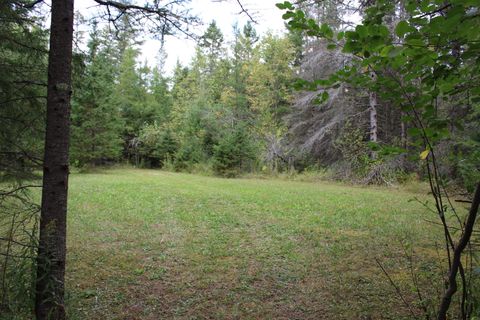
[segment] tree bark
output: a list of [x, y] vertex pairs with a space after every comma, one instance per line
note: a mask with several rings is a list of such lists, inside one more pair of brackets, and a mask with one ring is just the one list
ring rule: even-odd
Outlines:
[[[376, 93], [372, 91], [372, 92], [369, 93], [369, 113], [370, 127], [369, 138], [370, 142], [377, 143], [378, 139], [378, 134], [377, 111], [377, 97]], [[377, 152], [372, 150], [370, 154], [371, 159], [377, 159]], [[373, 72], [370, 77], [375, 80], [376, 78], [375, 74]]]
[[[369, 138], [370, 142], [376, 143], [378, 140], [378, 134], [377, 113], [377, 96], [375, 92], [371, 91], [369, 94], [369, 105], [370, 123], [370, 127]], [[373, 81], [377, 80], [376, 79], [376, 75], [372, 72], [370, 76]], [[376, 158], [376, 153], [372, 151], [372, 158]]]
[[45, 141], [41, 211], [40, 224], [40, 234], [37, 261], [37, 272], [35, 306], [35, 313], [38, 320], [50, 319], [57, 320], [65, 319], [64, 296], [64, 283], [66, 252], [66, 222], [68, 181], [69, 167], [68, 162], [69, 140], [71, 81], [71, 74], [74, 0], [52, 0], [51, 7], [51, 24], [48, 75], [46, 133]]
[[376, 94], [372, 92], [369, 96], [370, 112], [370, 141], [373, 142], [377, 142], [378, 140], [377, 113], [377, 101]]

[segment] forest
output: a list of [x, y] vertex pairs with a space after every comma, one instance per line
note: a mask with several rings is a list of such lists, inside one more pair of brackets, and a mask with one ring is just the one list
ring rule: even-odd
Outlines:
[[[184, 0], [172, 1], [92, 0], [88, 13], [71, 0], [0, 0], [0, 319], [480, 319], [480, 231], [477, 220], [480, 195], [480, 0], [303, 0], [272, 3], [268, 10], [281, 12], [285, 31], [257, 31], [270, 23], [247, 1], [219, 1], [234, 6], [242, 18], [225, 31], [216, 20], [204, 21], [191, 10], [200, 3]], [[167, 50], [172, 37], [190, 39], [194, 52], [189, 61], [167, 66], [167, 58], [178, 53]], [[154, 62], [145, 59], [145, 41], [150, 37], [161, 43]]]

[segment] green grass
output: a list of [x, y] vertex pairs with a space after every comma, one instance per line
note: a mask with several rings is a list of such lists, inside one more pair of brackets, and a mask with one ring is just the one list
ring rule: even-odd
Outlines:
[[434, 225], [425, 222], [425, 218], [434, 219], [418, 202], [408, 202], [416, 195], [399, 189], [365, 188], [336, 184], [250, 179], [225, 179], [149, 170], [122, 169], [89, 174], [75, 174], [71, 176], [69, 205], [67, 287], [68, 293], [68, 309], [73, 319], [366, 319], [396, 319], [409, 318], [409, 314], [377, 264], [377, 258], [405, 293], [406, 300], [414, 300], [414, 293], [411, 289], [408, 265], [401, 243], [414, 243], [418, 255], [433, 260], [436, 256], [433, 244], [439, 231]]

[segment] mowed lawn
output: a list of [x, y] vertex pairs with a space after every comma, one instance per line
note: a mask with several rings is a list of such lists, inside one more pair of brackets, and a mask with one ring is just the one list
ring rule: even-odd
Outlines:
[[412, 242], [419, 264], [436, 258], [434, 241], [441, 230], [424, 220], [436, 220], [420, 203], [410, 200], [419, 195], [392, 188], [362, 188], [330, 183], [314, 183], [274, 180], [248, 179], [225, 179], [151, 170], [120, 169], [91, 174], [73, 174], [70, 181], [67, 282], [69, 312], [72, 319], [387, 319], [410, 319], [410, 313], [403, 305], [375, 260], [380, 262], [405, 293], [406, 300], [416, 298], [411, 286], [409, 263], [404, 253]]

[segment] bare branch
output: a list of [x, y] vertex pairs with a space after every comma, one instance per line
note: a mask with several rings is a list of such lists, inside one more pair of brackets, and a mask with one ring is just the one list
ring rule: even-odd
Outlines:
[[146, 5], [147, 6], [140, 6], [131, 4], [127, 4], [115, 1], [105, 0], [93, 0], [97, 3], [101, 5], [114, 7], [124, 13], [125, 12], [133, 10], [146, 12], [158, 15], [158, 16], [165, 17], [168, 15], [176, 16], [173, 13], [168, 10], [164, 8], [157, 8]]
[[[250, 14], [249, 10], [244, 7], [241, 0], [236, 0], [236, 2], [240, 8], [242, 10], [238, 13], [241, 14], [245, 14], [249, 19], [252, 23], [257, 24], [258, 24], [258, 20], [257, 22], [253, 17], [254, 16]], [[225, 2], [225, 0], [215, 0], [212, 2]]]
[[146, 26], [145, 20], [150, 22], [153, 26], [154, 31], [159, 31], [161, 39], [163, 39], [164, 35], [176, 33], [171, 31], [173, 29], [183, 34], [189, 38], [196, 38], [194, 34], [188, 31], [188, 25], [199, 22], [198, 21], [197, 17], [190, 15], [188, 10], [177, 12], [169, 9], [171, 6], [180, 4], [180, 2], [175, 1], [161, 7], [158, 2], [154, 2], [154, 4], [136, 5], [110, 0], [94, 0], [97, 4], [106, 8], [107, 14], [106, 12], [107, 20], [110, 22], [117, 28], [116, 22], [123, 16], [127, 14], [138, 17], [135, 22], [143, 27]]
[[236, 0], [236, 1], [240, 7], [241, 8], [241, 12], [239, 13], [243, 14], [242, 13], [246, 15], [247, 15], [247, 16], [253, 23], [257, 24], [258, 22], [251, 16], [249, 12], [245, 9], [240, 0]]
[[457, 290], [457, 286], [456, 277], [458, 272], [461, 267], [461, 257], [463, 252], [470, 240], [480, 204], [480, 183], [478, 183], [469, 213], [465, 225], [464, 231], [459, 241], [454, 250], [452, 264], [448, 279], [448, 287], [442, 299], [442, 303], [441, 303], [437, 318], [439, 320], [447, 320], [447, 313], [453, 296]]

